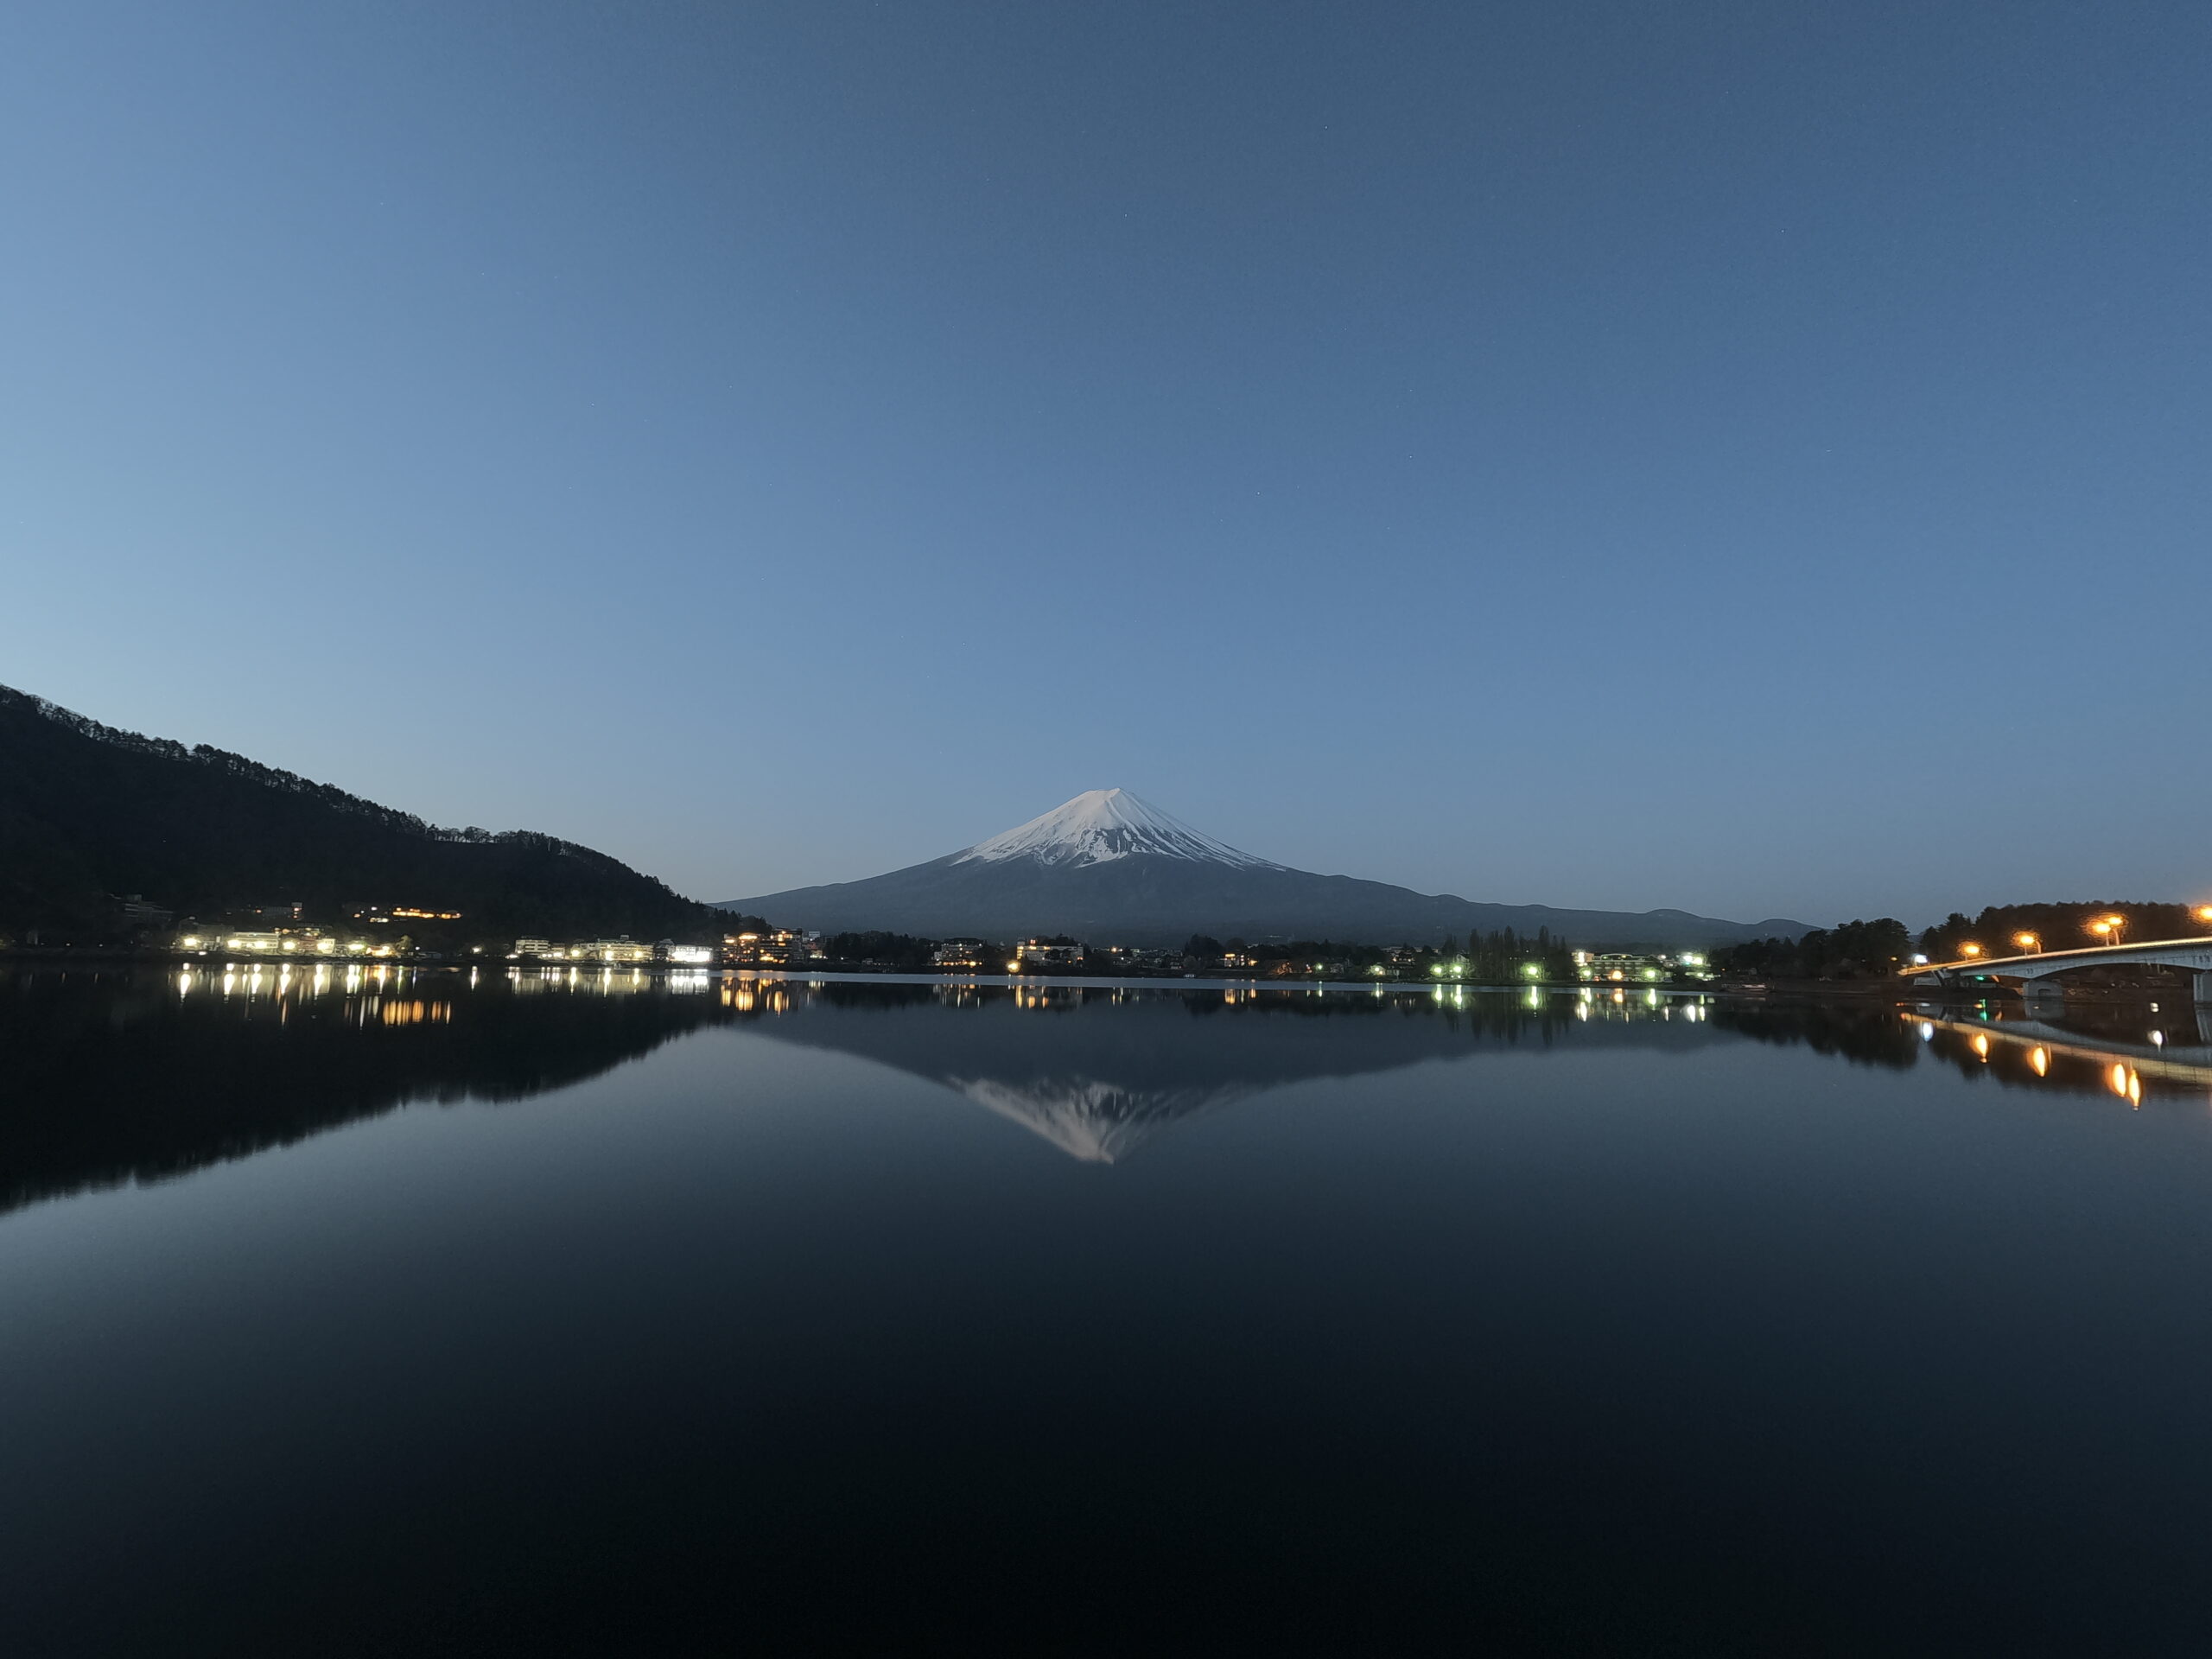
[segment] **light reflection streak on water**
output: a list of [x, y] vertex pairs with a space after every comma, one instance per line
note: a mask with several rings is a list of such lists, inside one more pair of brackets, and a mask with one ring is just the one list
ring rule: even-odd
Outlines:
[[[486, 982], [480, 966], [446, 969], [397, 964], [231, 963], [216, 971], [187, 964], [171, 982], [180, 1001], [207, 988], [237, 1003], [273, 1008], [281, 1022], [301, 1003], [336, 995], [350, 1021], [387, 1027], [453, 1023], [453, 995]], [[1529, 1014], [1555, 1014], [1584, 1023], [1656, 1020], [1694, 1024], [1710, 1018], [1710, 994], [1624, 989], [1527, 986], [1513, 993], [1452, 983], [1347, 987], [1254, 982], [1220, 987], [1221, 1007], [1259, 1010], [1292, 1001], [1345, 1000], [1362, 992], [1361, 1001], [1419, 996], [1453, 1017], [1510, 995], [1511, 1005]], [[503, 982], [509, 993], [528, 995], [555, 992], [594, 996], [661, 993], [685, 997], [714, 995], [722, 1007], [746, 1015], [785, 1014], [826, 992], [829, 981], [787, 978], [747, 970], [730, 975], [707, 969], [550, 965], [506, 967]], [[937, 1001], [950, 1007], [976, 1007], [1001, 995], [1023, 1012], [1050, 1012], [1103, 1001], [1118, 1005], [1140, 998], [1192, 995], [1193, 989], [1171, 982], [1141, 985], [1030, 980], [987, 987], [967, 980], [933, 982]]]
[[[1986, 1009], [1973, 1020], [1939, 1018], [1906, 1013], [1923, 1045], [1947, 1033], [1963, 1039], [1961, 1049], [1980, 1065], [1998, 1070], [1998, 1062], [2009, 1053], [2016, 1068], [2003, 1074], [2000, 1081], [2035, 1083], [2079, 1093], [2087, 1088], [2140, 1109], [2148, 1085], [2164, 1085], [2167, 1093], [2205, 1091], [2212, 1096], [2212, 1042], [2177, 1052], [2161, 1031], [2148, 1033], [2138, 1046], [2082, 1033], [2056, 1031], [2035, 1020], [2002, 1017]], [[2007, 1024], [2033, 1027], [2031, 1030], [2008, 1031]]]

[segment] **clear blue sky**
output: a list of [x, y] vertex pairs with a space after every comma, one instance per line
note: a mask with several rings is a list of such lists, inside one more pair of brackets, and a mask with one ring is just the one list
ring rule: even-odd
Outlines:
[[1833, 919], [2033, 897], [2212, 896], [2212, 8], [2205, 5], [1343, 4], [54, 4], [16, 0], [0, 23], [0, 679], [125, 727], [230, 747], [449, 823], [542, 829], [601, 846], [707, 899], [867, 874], [968, 844], [1090, 787], [1122, 785], [1265, 856], [1491, 899]]

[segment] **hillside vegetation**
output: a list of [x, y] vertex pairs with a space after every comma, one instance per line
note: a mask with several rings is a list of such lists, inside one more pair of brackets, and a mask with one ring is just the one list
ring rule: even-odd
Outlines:
[[362, 905], [461, 912], [461, 923], [418, 927], [421, 936], [716, 938], [728, 918], [602, 853], [541, 833], [441, 829], [410, 814], [206, 745], [194, 747], [111, 728], [18, 690], [0, 686], [0, 933], [37, 930], [46, 940], [87, 943], [127, 937], [133, 928], [118, 900], [132, 893], [185, 917], [216, 918], [244, 907], [299, 902], [310, 919], [339, 919]]

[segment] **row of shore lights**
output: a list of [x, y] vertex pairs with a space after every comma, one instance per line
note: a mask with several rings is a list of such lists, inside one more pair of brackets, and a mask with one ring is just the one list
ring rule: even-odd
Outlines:
[[[2097, 937], [2101, 943], [2117, 944], [2123, 943], [2128, 918], [2118, 913], [2112, 913], [2093, 919], [2085, 925], [2086, 931]], [[2023, 953], [2039, 954], [2044, 950], [2040, 936], [2031, 931], [2014, 934], [2012, 943]], [[2196, 906], [2191, 913], [2194, 919], [2201, 924], [2212, 924], [2212, 904]], [[1970, 942], [1960, 944], [1959, 950], [1962, 957], [1974, 958], [1984, 954], [1983, 946]]]

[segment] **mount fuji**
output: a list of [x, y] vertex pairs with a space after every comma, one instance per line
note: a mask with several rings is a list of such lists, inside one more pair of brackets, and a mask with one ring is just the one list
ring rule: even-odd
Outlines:
[[1805, 924], [1777, 918], [1746, 925], [1670, 910], [1624, 912], [1479, 903], [1356, 878], [1299, 871], [1246, 853], [1205, 834], [1122, 789], [1088, 791], [1040, 817], [956, 853], [874, 877], [717, 902], [724, 908], [766, 917], [779, 925], [827, 931], [880, 930], [935, 938], [1014, 938], [1064, 932], [1097, 944], [1174, 945], [1194, 933], [1253, 940], [1309, 938], [1364, 944], [1433, 943], [1475, 930], [1535, 935], [1541, 928], [1587, 948], [1696, 948], [1808, 931]]

